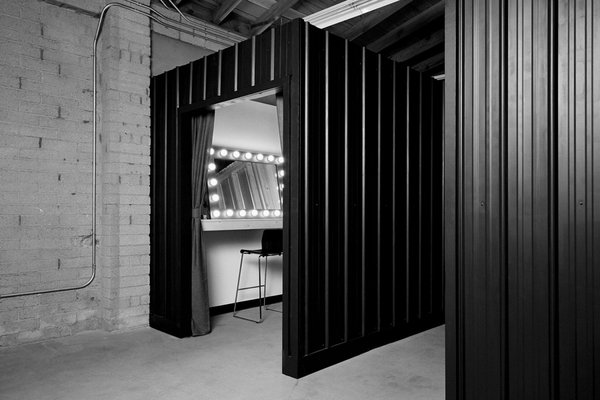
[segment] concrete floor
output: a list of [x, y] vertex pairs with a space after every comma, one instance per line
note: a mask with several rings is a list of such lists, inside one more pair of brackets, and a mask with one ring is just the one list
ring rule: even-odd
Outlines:
[[181, 399], [208, 400], [251, 399], [272, 400], [294, 399], [369, 400], [388, 399], [431, 400], [444, 399], [444, 327], [440, 327], [372, 351], [298, 380], [281, 375], [281, 314], [269, 312], [263, 324], [256, 324], [232, 318], [230, 314], [214, 318], [214, 333], [204, 337], [177, 339], [150, 328], [118, 333], [92, 332], [61, 339], [0, 350], [0, 400], [20, 399], [78, 399], [177, 400]]

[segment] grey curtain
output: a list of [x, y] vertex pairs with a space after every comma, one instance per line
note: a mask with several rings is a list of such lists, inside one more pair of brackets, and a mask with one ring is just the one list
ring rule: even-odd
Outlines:
[[283, 133], [284, 127], [284, 108], [283, 95], [280, 93], [276, 95], [276, 96], [277, 118], [278, 116], [279, 131], [281, 151], [282, 155], [283, 153], [283, 137], [284, 131]]
[[203, 235], [201, 221], [201, 210], [206, 188], [206, 174], [208, 161], [210, 156], [209, 152], [212, 141], [214, 124], [214, 111], [209, 111], [199, 116], [193, 118], [191, 128], [193, 152], [192, 159], [192, 234], [192, 298], [192, 315], [191, 328], [193, 336], [205, 335], [211, 332], [209, 309], [208, 285], [206, 258], [203, 241]]

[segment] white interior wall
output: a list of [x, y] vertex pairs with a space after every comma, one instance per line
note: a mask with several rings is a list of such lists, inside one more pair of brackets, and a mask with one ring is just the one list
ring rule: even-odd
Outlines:
[[[213, 147], [221, 146], [230, 149], [238, 149], [269, 154], [281, 154], [276, 107], [251, 101], [246, 101], [216, 110]], [[246, 230], [242, 231], [215, 231], [205, 232], [205, 243], [207, 254], [209, 285], [209, 302], [211, 307], [233, 303], [240, 260], [240, 249], [258, 249], [261, 244], [261, 230]], [[267, 296], [282, 295], [282, 268], [281, 257], [271, 257], [269, 261], [268, 285]], [[258, 265], [257, 256], [245, 256], [243, 273], [241, 277], [240, 286], [252, 286], [258, 283]], [[240, 292], [238, 301], [258, 298], [258, 290], [246, 290]]]

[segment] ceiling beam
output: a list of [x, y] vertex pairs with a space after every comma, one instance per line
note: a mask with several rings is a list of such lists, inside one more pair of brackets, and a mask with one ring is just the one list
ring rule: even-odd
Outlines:
[[400, 62], [404, 62], [414, 57], [423, 52], [428, 50], [437, 45], [444, 42], [444, 31], [445, 30], [441, 29], [430, 34], [422, 39], [418, 41], [414, 42], [410, 45], [401, 49], [401, 50], [394, 53], [389, 56], [392, 60]]
[[280, 0], [272, 6], [257, 18], [253, 25], [255, 27], [252, 32], [252, 35], [257, 35], [263, 32], [271, 26], [284, 13], [297, 3], [300, 0]]
[[444, 53], [439, 53], [419, 63], [411, 65], [409, 64], [412, 68], [420, 72], [424, 72], [429, 70], [439, 65], [444, 63]]
[[310, 15], [304, 18], [305, 21], [321, 29], [343, 22], [394, 3], [399, 0], [346, 0], [346, 1], [336, 4], [330, 7]]
[[369, 13], [364, 16], [358, 21], [352, 25], [352, 27], [344, 32], [344, 37], [351, 41], [356, 39], [395, 13], [400, 10], [413, 1], [414, 0], [399, 0], [394, 3], [385, 7], [383, 7], [378, 10]]
[[404, 61], [410, 66], [420, 64], [420, 63], [429, 59], [434, 56], [440, 54], [444, 54], [445, 50], [445, 43], [441, 43], [427, 50], [422, 52], [411, 58]]
[[429, 24], [438, 19], [443, 17], [445, 8], [445, 2], [441, 1], [420, 14], [400, 25], [369, 45], [368, 48], [373, 51], [379, 53], [392, 46], [413, 33], [424, 28]]
[[224, 0], [220, 7], [216, 10], [212, 18], [212, 21], [217, 24], [220, 24], [236, 7], [240, 4], [242, 0]]

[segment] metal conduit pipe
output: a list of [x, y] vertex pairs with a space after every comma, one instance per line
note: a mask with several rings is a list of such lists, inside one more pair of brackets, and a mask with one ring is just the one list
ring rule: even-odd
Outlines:
[[[97, 158], [96, 151], [97, 129], [97, 47], [104, 20], [109, 9], [113, 7], [119, 7], [145, 16], [157, 23], [166, 27], [172, 29], [198, 37], [207, 37], [203, 34], [199, 34], [195, 30], [203, 29], [202, 27], [193, 25], [189, 19], [185, 17], [174, 3], [170, 0], [167, 1], [176, 9], [178, 13], [190, 23], [185, 23], [170, 18], [146, 5], [133, 0], [124, 0], [130, 3], [150, 11], [144, 11], [128, 5], [112, 2], [105, 5], [100, 14], [93, 42], [93, 51], [92, 55], [93, 63], [93, 133], [92, 150], [93, 154], [92, 167], [92, 230], [91, 234], [92, 248], [92, 256], [91, 275], [85, 283], [79, 286], [21, 292], [0, 295], [0, 300], [10, 298], [42, 294], [79, 290], [87, 287], [95, 280], [97, 268], [96, 262], [97, 256], [96, 242], [97, 231], [97, 190], [96, 186]], [[192, 29], [185, 29], [178, 26], [181, 25]], [[167, 5], [161, 0], [161, 3], [168, 9]]]

